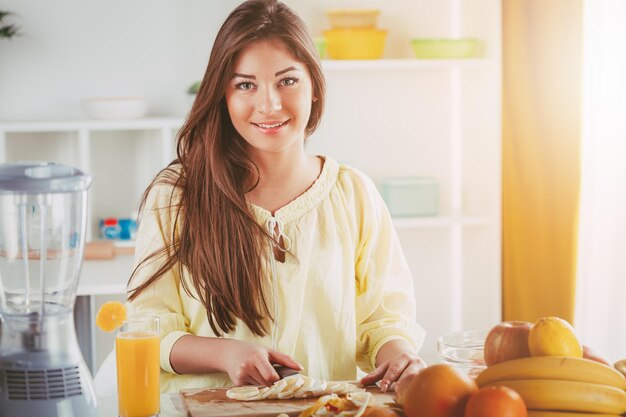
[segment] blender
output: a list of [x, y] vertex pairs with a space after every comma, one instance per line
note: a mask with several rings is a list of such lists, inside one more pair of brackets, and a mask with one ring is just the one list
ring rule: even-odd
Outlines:
[[73, 309], [82, 260], [86, 229], [87, 192], [93, 178], [70, 166], [48, 162], [20, 162], [0, 165], [0, 414], [9, 416], [82, 417], [97, 417], [98, 413], [93, 383], [80, 351], [74, 327]]

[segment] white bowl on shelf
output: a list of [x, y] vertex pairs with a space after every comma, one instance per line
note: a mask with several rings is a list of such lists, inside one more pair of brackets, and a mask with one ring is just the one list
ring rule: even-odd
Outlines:
[[91, 117], [97, 119], [131, 119], [144, 117], [148, 111], [148, 105], [145, 99], [138, 97], [100, 97], [96, 98], [87, 98], [82, 101], [84, 111]]

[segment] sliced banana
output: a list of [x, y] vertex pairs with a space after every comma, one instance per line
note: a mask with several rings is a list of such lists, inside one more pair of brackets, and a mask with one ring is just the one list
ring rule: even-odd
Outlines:
[[322, 395], [326, 395], [327, 382], [323, 381], [317, 381], [311, 378], [309, 384], [305, 383], [299, 390], [299, 391], [294, 394], [294, 398], [307, 398], [316, 397]]
[[226, 392], [226, 395], [228, 398], [242, 401], [247, 401], [259, 395], [259, 388], [254, 386], [245, 386], [243, 387], [236, 387], [231, 389]]
[[352, 392], [365, 391], [365, 390], [347, 382], [336, 381], [338, 382], [329, 382], [326, 391], [328, 393], [334, 393], [338, 395], [346, 394]]
[[282, 399], [293, 398], [295, 394], [304, 383], [304, 379], [302, 378], [292, 376], [284, 379], [287, 380], [287, 387], [277, 394], [277, 399]]
[[235, 387], [229, 390], [228, 389], [228, 393], [239, 394], [247, 394], [253, 392], [258, 392], [259, 388], [256, 386], [241, 386], [239, 387]]
[[287, 383], [288, 382], [283, 379], [281, 379], [273, 384], [264, 394], [261, 399], [276, 399], [279, 392], [280, 393], [284, 389], [287, 387]]
[[[241, 401], [253, 401], [265, 399], [276, 399], [307, 398], [331, 395], [341, 395], [351, 393], [357, 394], [362, 393], [367, 394], [364, 389], [350, 383], [341, 381], [319, 381], [310, 377], [297, 374], [289, 376], [274, 383], [272, 386], [260, 388], [253, 386], [236, 387], [227, 391], [226, 396], [229, 398]], [[364, 401], [368, 396], [354, 396], [358, 403]]]

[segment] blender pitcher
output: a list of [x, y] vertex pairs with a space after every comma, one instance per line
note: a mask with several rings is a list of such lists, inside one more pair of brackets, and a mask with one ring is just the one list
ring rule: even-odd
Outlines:
[[1, 414], [13, 416], [98, 416], [92, 380], [84, 362], [76, 337], [72, 313], [82, 260], [86, 228], [87, 194], [92, 178], [71, 166], [46, 162], [0, 164], [0, 406]]

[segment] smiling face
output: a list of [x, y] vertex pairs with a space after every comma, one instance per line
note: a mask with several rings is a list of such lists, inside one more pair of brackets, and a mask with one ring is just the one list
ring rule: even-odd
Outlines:
[[279, 152], [297, 145], [303, 146], [306, 127], [309, 119], [313, 99], [311, 78], [306, 66], [294, 58], [283, 43], [277, 40], [264, 40], [254, 42], [243, 50], [235, 62], [233, 76], [228, 82], [225, 95], [228, 111], [234, 127], [247, 143], [256, 151]]

